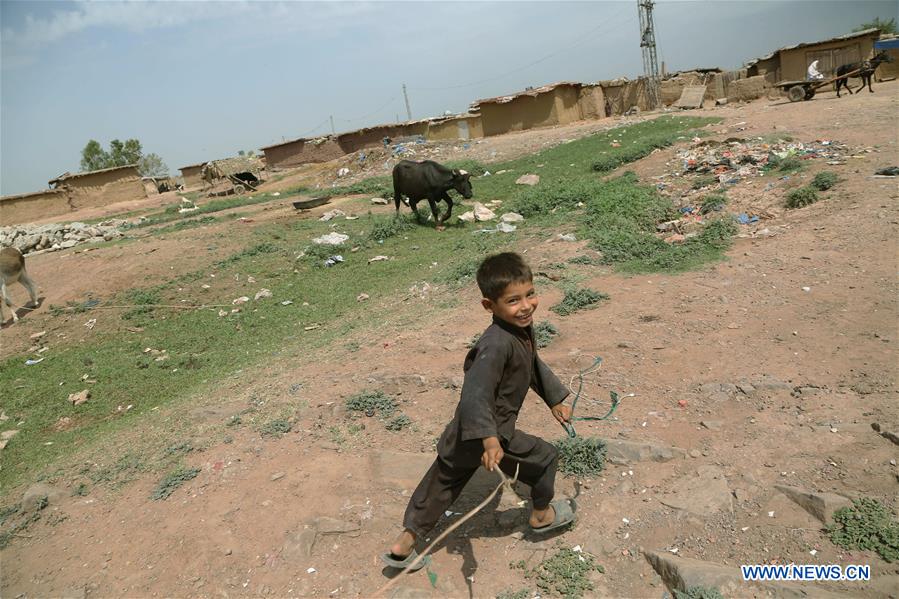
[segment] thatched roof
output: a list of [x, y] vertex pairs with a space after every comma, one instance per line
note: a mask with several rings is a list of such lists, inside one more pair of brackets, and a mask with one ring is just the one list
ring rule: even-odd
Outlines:
[[211, 161], [206, 164], [213, 164], [223, 176], [227, 176], [245, 172], [249, 172], [258, 175], [263, 168], [263, 164], [260, 158], [254, 157], [233, 157], [229, 158]]

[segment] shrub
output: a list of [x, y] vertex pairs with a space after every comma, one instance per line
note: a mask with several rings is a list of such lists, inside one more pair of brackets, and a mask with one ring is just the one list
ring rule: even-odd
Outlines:
[[673, 593], [674, 599], [725, 599], [721, 593], [717, 588], [698, 586], [689, 587], [686, 592], [674, 589]]
[[846, 549], [855, 549], [876, 551], [887, 563], [899, 560], [899, 523], [879, 501], [867, 497], [853, 501], [853, 507], [843, 508], [835, 512], [832, 523], [827, 528], [827, 533], [833, 543]]
[[702, 214], [707, 214], [711, 212], [717, 212], [723, 210], [727, 203], [727, 199], [725, 195], [720, 193], [715, 193], [705, 196], [703, 199], [700, 210]]
[[557, 328], [551, 323], [547, 321], [542, 321], [534, 326], [534, 335], [538, 350], [547, 347], [551, 342], [559, 333]]
[[568, 548], [562, 548], [554, 555], [544, 560], [532, 570], [526, 573], [526, 577], [534, 580], [537, 587], [546, 594], [558, 595], [565, 598], [576, 599], [583, 597], [586, 592], [593, 590], [593, 585], [589, 578], [591, 572], [604, 572], [603, 567], [595, 562], [595, 558], [590, 553], [578, 552]]
[[388, 431], [392, 431], [396, 432], [401, 430], [412, 425], [412, 420], [408, 416], [404, 414], [400, 414], [385, 423], [385, 427]]
[[550, 309], [561, 316], [566, 316], [583, 309], [593, 308], [599, 302], [610, 297], [606, 294], [589, 289], [573, 289], [566, 291], [562, 301]]
[[810, 185], [819, 191], [826, 191], [835, 185], [839, 180], [837, 174], [831, 171], [824, 171], [815, 175]]
[[346, 399], [345, 404], [348, 410], [362, 412], [369, 416], [373, 416], [377, 413], [383, 418], [390, 417], [395, 411], [398, 405], [395, 400], [381, 391], [369, 391], [367, 390], [353, 395]]
[[151, 498], [155, 500], [160, 500], [168, 498], [177, 488], [186, 482], [196, 477], [200, 473], [200, 468], [187, 468], [181, 467], [170, 473], [162, 479], [152, 493]]
[[260, 434], [264, 437], [278, 437], [291, 431], [292, 426], [288, 420], [281, 418], [283, 419], [276, 419], [268, 422], [260, 428]]
[[793, 209], [799, 208], [810, 205], [818, 201], [819, 197], [815, 188], [810, 186], [805, 186], [793, 190], [788, 193], [786, 201], [786, 207]]
[[573, 438], [567, 437], [553, 443], [559, 451], [558, 470], [564, 474], [576, 476], [595, 476], [603, 470], [605, 463], [607, 450], [604, 442], [599, 439], [578, 436]]

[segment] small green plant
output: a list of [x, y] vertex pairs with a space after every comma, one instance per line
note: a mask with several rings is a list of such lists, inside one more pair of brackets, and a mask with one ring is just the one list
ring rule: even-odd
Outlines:
[[719, 212], [723, 210], [727, 203], [727, 199], [725, 195], [721, 193], [713, 193], [704, 197], [701, 206], [700, 210], [702, 214], [707, 214], [711, 212]]
[[72, 495], [75, 496], [86, 496], [89, 492], [87, 484], [82, 482], [73, 490]]
[[165, 456], [178, 456], [185, 455], [195, 449], [189, 441], [183, 441], [171, 445], [165, 449]]
[[717, 185], [719, 182], [717, 177], [713, 175], [707, 175], [698, 177], [693, 181], [692, 185], [692, 189], [697, 190], [715, 185]]
[[341, 249], [335, 246], [326, 244], [312, 244], [303, 249], [303, 259], [315, 267], [326, 267], [325, 263], [330, 256], [337, 254], [345, 255]]
[[587, 255], [581, 255], [570, 258], [567, 262], [571, 264], [590, 265], [594, 265], [598, 262], [592, 257]]
[[475, 347], [480, 339], [482, 335], [482, 333], [477, 333], [472, 336], [472, 337], [465, 346], [469, 349], [470, 349]]
[[14, 515], [21, 510], [21, 504], [17, 503], [10, 506], [0, 509], [0, 525], [2, 525], [9, 517]]
[[263, 437], [279, 437], [290, 432], [292, 427], [291, 423], [286, 419], [280, 418], [269, 421], [262, 426], [259, 431]]
[[125, 295], [126, 301], [137, 306], [121, 315], [123, 319], [132, 319], [142, 315], [151, 313], [154, 309], [155, 305], [160, 304], [162, 301], [157, 292], [146, 289], [135, 289], [130, 291]]
[[536, 343], [538, 348], [541, 349], [547, 347], [551, 342], [559, 333], [558, 329], [551, 323], [547, 321], [543, 321], [533, 326], [533, 330]]
[[385, 427], [388, 431], [397, 432], [402, 430], [412, 424], [412, 420], [405, 414], [401, 414], [394, 417], [385, 423]]
[[584, 288], [585, 289], [573, 289], [567, 290], [561, 302], [549, 309], [561, 316], [566, 316], [578, 311], [595, 307], [597, 303], [610, 298], [607, 294]]
[[200, 468], [187, 468], [181, 467], [166, 475], [158, 484], [150, 497], [154, 500], [163, 500], [167, 498], [179, 487], [186, 482], [196, 477], [200, 473]]
[[788, 193], [786, 201], [786, 207], [793, 209], [799, 208], [810, 205], [818, 201], [819, 197], [816, 189], [811, 186], [804, 186], [793, 190]]
[[554, 555], [544, 560], [532, 570], [526, 572], [526, 578], [532, 579], [538, 588], [545, 593], [549, 593], [559, 595], [565, 598], [580, 599], [587, 592], [593, 590], [593, 584], [589, 577], [592, 572], [604, 573], [604, 568], [596, 562], [594, 556], [584, 552], [577, 552], [568, 548], [562, 548]]
[[510, 590], [505, 590], [496, 595], [496, 599], [529, 599], [533, 596], [529, 589], [521, 589], [516, 591]]
[[374, 219], [372, 228], [367, 237], [368, 240], [373, 242], [382, 241], [401, 234], [413, 228], [414, 226], [413, 222], [409, 220], [410, 216], [402, 215], [385, 217]]
[[380, 390], [374, 391], [367, 390], [353, 395], [346, 399], [345, 405], [348, 410], [362, 412], [369, 416], [373, 416], [377, 413], [382, 418], [387, 418], [393, 415], [396, 410], [398, 404], [395, 400]]
[[592, 170], [603, 173], [611, 171], [624, 164], [635, 161], [647, 156], [655, 150], [665, 148], [673, 144], [676, 138], [669, 134], [658, 134], [644, 137], [628, 143], [619, 148], [614, 152], [603, 153], [593, 163]]
[[792, 156], [781, 158], [772, 153], [769, 157], [768, 161], [764, 168], [765, 171], [776, 171], [780, 173], [785, 173], [799, 171], [804, 167], [804, 163], [800, 160]]
[[230, 417], [226, 422], [226, 426], [231, 427], [236, 427], [242, 424], [242, 419], [239, 414], [235, 414]]
[[694, 586], [689, 588], [688, 588], [686, 592], [674, 589], [673, 594], [674, 599], [725, 599], [721, 593], [717, 588], [698, 586]]
[[731, 245], [733, 236], [737, 233], [737, 226], [731, 217], [712, 220], [707, 223], [698, 237], [698, 243], [707, 245], [717, 249], [725, 249]]
[[817, 174], [816, 174], [810, 185], [819, 191], [825, 191], [836, 185], [839, 180], [839, 178], [837, 174], [831, 171], [823, 171]]
[[855, 549], [876, 551], [887, 563], [899, 560], [899, 523], [879, 501], [869, 498], [862, 498], [853, 501], [853, 506], [840, 509], [835, 512], [832, 524], [828, 525], [827, 532], [833, 543], [846, 549]]
[[559, 440], [554, 443], [559, 452], [558, 470], [565, 474], [576, 476], [595, 476], [601, 472], [605, 465], [607, 448], [604, 442], [596, 438], [578, 436], [573, 438], [567, 437]]

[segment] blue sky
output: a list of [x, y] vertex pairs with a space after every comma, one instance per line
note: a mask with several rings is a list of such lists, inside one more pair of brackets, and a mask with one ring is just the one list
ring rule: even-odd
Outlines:
[[[400, 85], [408, 84], [413, 119], [466, 109], [471, 101], [562, 80], [588, 81], [641, 74], [636, 2], [549, 2], [22, 2], [1, 0], [0, 11], [0, 193], [5, 195], [42, 189], [58, 173], [78, 170], [81, 148], [92, 138], [106, 146], [112, 138], [139, 138], [146, 152], [159, 153], [175, 175], [178, 167], [309, 134], [330, 133], [329, 115], [333, 115], [338, 132], [406, 117]], [[895, 1], [714, 1], [659, 0], [656, 7], [657, 43], [669, 71], [700, 66], [739, 67], [747, 60], [784, 45], [838, 35], [871, 18], [896, 16]]]

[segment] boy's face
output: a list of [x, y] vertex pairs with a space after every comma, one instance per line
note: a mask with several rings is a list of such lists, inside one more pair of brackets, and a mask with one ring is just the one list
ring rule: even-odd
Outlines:
[[510, 283], [500, 297], [495, 300], [483, 298], [482, 303], [485, 309], [492, 312], [496, 317], [510, 324], [523, 328], [533, 324], [533, 315], [537, 308], [539, 301], [532, 281]]

